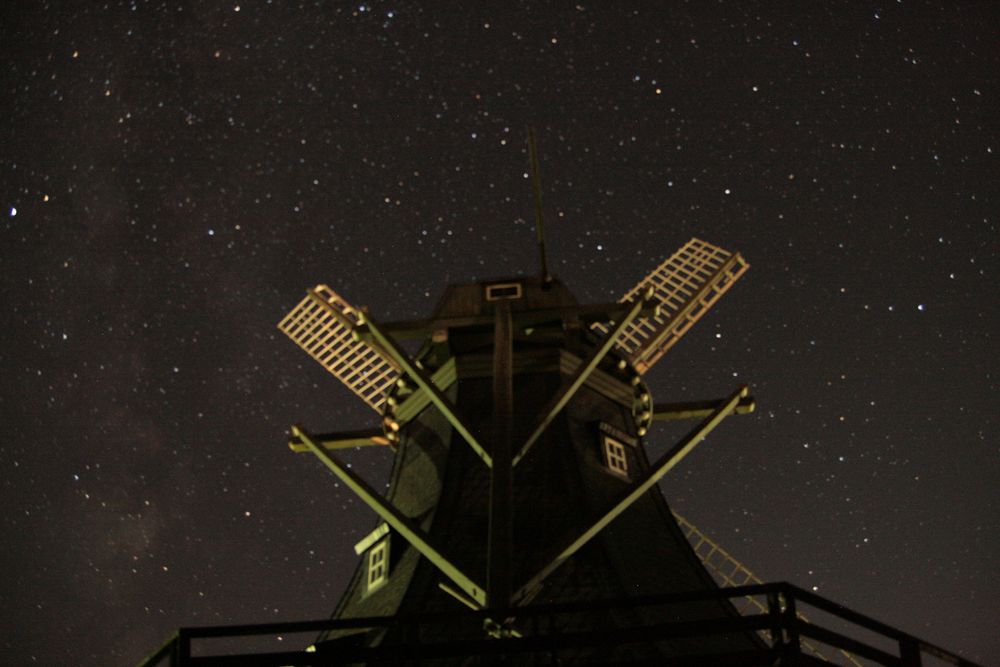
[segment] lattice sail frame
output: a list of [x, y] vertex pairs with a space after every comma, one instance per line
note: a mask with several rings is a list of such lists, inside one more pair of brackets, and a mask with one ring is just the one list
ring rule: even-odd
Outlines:
[[373, 345], [353, 339], [353, 329], [362, 322], [359, 311], [327, 286], [321, 284], [309, 291], [306, 297], [278, 324], [278, 328], [370, 406], [381, 414], [388, 390], [400, 375], [398, 367]]
[[[676, 511], [671, 510], [674, 517], [695, 553], [721, 587], [735, 587], [752, 584], [763, 584], [762, 580], [728, 552]], [[850, 667], [864, 667], [851, 653], [824, 645], [820, 646], [806, 639], [800, 639], [802, 647], [821, 660]], [[742, 615], [768, 613], [768, 606], [759, 597], [746, 596], [736, 610]], [[770, 632], [762, 629], [759, 633], [766, 641], [770, 642]], [[797, 610], [796, 616], [805, 622], [809, 621], [808, 617]]]
[[[619, 301], [626, 302], [642, 297], [648, 289], [653, 288], [653, 298], [660, 303], [660, 313], [652, 318], [637, 318], [622, 334], [617, 345], [640, 374], [644, 373], [664, 355], [712, 306], [742, 275], [750, 266], [739, 253], [735, 254], [696, 238], [688, 242], [642, 280]], [[595, 323], [592, 328], [606, 335], [610, 328], [604, 323]]]

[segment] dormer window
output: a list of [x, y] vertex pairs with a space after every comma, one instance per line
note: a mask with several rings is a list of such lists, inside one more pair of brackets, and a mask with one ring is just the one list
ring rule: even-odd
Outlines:
[[609, 471], [628, 479], [628, 469], [627, 446], [623, 443], [618, 441], [607, 435], [602, 435], [602, 439], [604, 458], [605, 464]]
[[368, 551], [367, 566], [367, 591], [372, 592], [381, 586], [388, 580], [389, 568], [389, 535], [378, 542]]
[[629, 456], [628, 449], [638, 447], [638, 442], [636, 438], [611, 424], [602, 421], [596, 423], [601, 451], [601, 458], [607, 470], [617, 476], [629, 480]]
[[388, 580], [390, 563], [390, 540], [391, 536], [389, 527], [386, 523], [381, 523], [353, 547], [358, 555], [365, 554], [366, 572], [366, 593], [370, 593], [380, 587]]

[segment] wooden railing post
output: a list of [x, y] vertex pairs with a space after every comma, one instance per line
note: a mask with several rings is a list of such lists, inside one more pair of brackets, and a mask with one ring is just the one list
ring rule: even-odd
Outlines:
[[784, 611], [785, 626], [787, 634], [787, 645], [788, 651], [796, 656], [801, 655], [801, 648], [795, 597], [793, 592], [787, 588], [784, 588], [783, 593], [785, 606]]
[[772, 590], [767, 593], [768, 615], [770, 622], [771, 647], [776, 650], [783, 646], [784, 642], [782, 627], [781, 608], [781, 601], [778, 590]]
[[899, 645], [901, 661], [904, 667], [922, 667], [921, 651], [918, 642], [912, 638], [905, 638], [900, 640]]

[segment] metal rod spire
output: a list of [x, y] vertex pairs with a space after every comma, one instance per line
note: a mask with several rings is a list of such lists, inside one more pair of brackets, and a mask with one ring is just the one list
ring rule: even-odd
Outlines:
[[539, 247], [542, 279], [545, 284], [551, 282], [552, 278], [548, 270], [544, 234], [541, 193], [540, 170], [535, 141], [534, 130], [529, 126], [528, 132], [529, 159], [531, 168], [534, 199], [536, 224], [535, 225], [537, 242]]

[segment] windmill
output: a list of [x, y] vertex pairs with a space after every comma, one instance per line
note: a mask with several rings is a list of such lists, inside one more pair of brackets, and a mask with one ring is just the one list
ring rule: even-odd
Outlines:
[[[614, 304], [579, 305], [561, 282], [547, 275], [451, 286], [429, 320], [383, 324], [324, 285], [317, 285], [281, 322], [278, 327], [381, 416], [381, 428], [368, 432], [312, 434], [296, 425], [290, 445], [294, 451], [313, 453], [380, 516], [379, 524], [355, 548], [363, 560], [337, 612], [338, 617], [443, 611], [456, 601], [474, 609], [518, 607], [539, 599], [549, 603], [626, 594], [626, 590], [591, 582], [577, 586], [575, 580], [627, 575], [614, 560], [633, 561], [638, 571], [654, 569], [656, 560], [674, 558], [670, 580], [643, 587], [646, 591], [699, 590], [712, 584], [685, 540], [653, 486], [728, 415], [752, 412], [754, 403], [742, 386], [725, 399], [683, 404], [654, 404], [643, 377], [749, 268], [742, 256], [693, 238]], [[397, 460], [387, 495], [383, 498], [333, 453], [362, 443], [394, 447]], [[656, 462], [647, 462], [640, 441], [655, 419], [700, 418], [697, 428]], [[634, 537], [656, 545], [654, 557], [630, 558], [614, 552], [631, 550], [629, 537], [611, 528], [627, 517]], [[578, 514], [539, 540], [540, 516], [551, 522], [580, 502], [602, 509]], [[422, 350], [410, 358], [398, 340], [406, 335], [426, 338]], [[559, 472], [559, 468], [580, 467], [581, 480]], [[617, 541], [621, 547], [593, 546], [594, 541]], [[432, 578], [441, 595], [431, 596], [427, 580]], [[717, 616], [731, 613], [726, 605], [718, 605]], [[499, 631], [517, 631], [515, 621]]]
[[[539, 278], [512, 278], [450, 287], [429, 320], [383, 324], [324, 285], [317, 285], [277, 326], [381, 416], [381, 429], [365, 432], [312, 434], [293, 426], [292, 451], [313, 453], [380, 516], [380, 522], [354, 549], [362, 559], [334, 617], [443, 611], [448, 605], [426, 583], [435, 578], [437, 589], [472, 609], [519, 607], [538, 599], [553, 602], [629, 594], [622, 588], [574, 585], [573, 580], [619, 572], [630, 559], [641, 570], [656, 569], [654, 560], [605, 554], [580, 555], [582, 550], [616, 552], [639, 540], [649, 540], [675, 560], [673, 580], [630, 584], [644, 593], [704, 589], [715, 585], [694, 554], [727, 583], [750, 583], [754, 576], [682, 518], [671, 514], [655, 486], [684, 456], [728, 415], [752, 412], [755, 406], [744, 385], [723, 399], [681, 404], [655, 404], [643, 377], [750, 267], [742, 256], [694, 237], [612, 304], [580, 305], [548, 270], [544, 240], [538, 164], [533, 135], [529, 135], [541, 269]], [[388, 494], [383, 498], [335, 456], [336, 449], [363, 445], [389, 445], [397, 454]], [[698, 426], [656, 462], [648, 462], [640, 442], [654, 420], [700, 419]], [[530, 516], [582, 501], [594, 509], [557, 526], [545, 541], [529, 537], [539, 527]], [[321, 645], [347, 640], [368, 643], [392, 642], [392, 637], [333, 632], [321, 637]], [[559, 467], [591, 466], [583, 480], [560, 480]], [[411, 359], [398, 341], [404, 337], [424, 337], [424, 347]], [[703, 604], [692, 617], [732, 615], [728, 600], [707, 612]], [[517, 632], [513, 617], [493, 622], [495, 634]], [[721, 642], [753, 650], [758, 642], [746, 636]], [[652, 655], [680, 654], [689, 649], [659, 647]], [[634, 526], [614, 532], [613, 523]], [[698, 539], [693, 550], [684, 537]]]
[[[354, 547], [359, 564], [330, 621], [182, 630], [142, 664], [153, 665], [168, 655], [172, 665], [511, 664], [802, 665], [836, 663], [920, 666], [923, 652], [959, 666], [973, 663], [788, 584], [765, 584], [667, 504], [657, 483], [728, 416], [752, 413], [756, 404], [742, 385], [724, 397], [696, 402], [655, 403], [644, 377], [750, 267], [741, 255], [693, 237], [614, 303], [582, 304], [547, 269], [535, 142], [529, 134], [541, 275], [450, 285], [428, 319], [385, 323], [325, 285], [314, 286], [277, 327], [376, 412], [379, 425], [365, 430], [314, 433], [299, 425], [291, 427], [290, 450], [312, 454], [377, 514], [375, 526]], [[312, 631], [320, 634], [307, 650], [192, 658], [191, 639]], [[384, 495], [337, 457], [338, 450], [367, 446], [390, 448], [395, 456]], [[650, 461], [643, 442], [653, 421], [690, 420], [695, 425], [660, 457]], [[810, 622], [798, 609], [802, 604], [884, 638], [896, 653]], [[400, 342], [421, 340], [420, 350], [411, 355]]]

